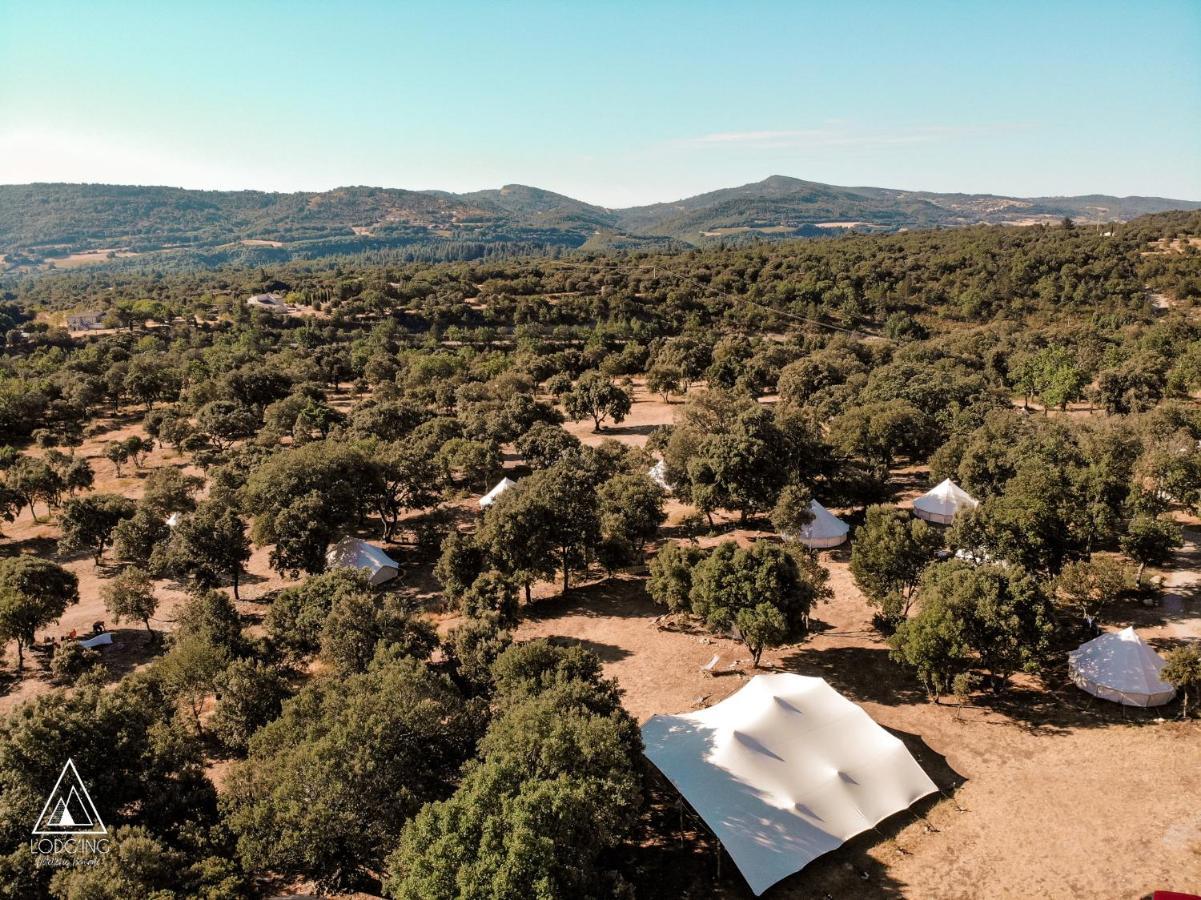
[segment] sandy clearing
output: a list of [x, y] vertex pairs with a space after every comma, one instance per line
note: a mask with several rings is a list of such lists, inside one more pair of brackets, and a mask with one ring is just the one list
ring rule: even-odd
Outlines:
[[576, 422], [566, 422], [563, 427], [587, 445], [595, 446], [609, 437], [632, 446], [643, 447], [655, 427], [674, 422], [675, 412], [683, 406], [683, 398], [673, 397], [671, 403], [664, 403], [661, 396], [646, 392], [644, 378], [632, 379], [632, 387], [627, 389], [631, 394], [633, 402], [630, 412], [621, 423], [605, 422], [600, 432], [593, 432], [594, 423], [590, 418]]

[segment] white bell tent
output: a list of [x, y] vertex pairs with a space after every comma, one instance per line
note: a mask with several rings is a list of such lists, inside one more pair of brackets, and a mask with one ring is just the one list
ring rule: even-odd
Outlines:
[[815, 500], [811, 500], [810, 509], [814, 518], [795, 535], [789, 535], [809, 548], [831, 548], [842, 544], [846, 539], [849, 529], [847, 524], [832, 514]]
[[377, 586], [397, 577], [399, 573], [399, 564], [379, 548], [357, 538], [346, 537], [327, 552], [327, 563], [330, 568], [352, 568], [362, 570], [367, 574], [370, 585]]
[[949, 479], [945, 479], [935, 487], [913, 501], [913, 512], [917, 517], [934, 523], [948, 525], [952, 523], [956, 515], [962, 511], [969, 511], [978, 506], [978, 502]]
[[516, 482], [504, 476], [492, 489], [479, 500], [479, 506], [482, 508], [487, 508], [503, 493], [512, 487], [516, 486]]
[[707, 709], [679, 716], [654, 716], [641, 728], [646, 755], [682, 794], [722, 843], [756, 895], [862, 832], [938, 789], [901, 742], [874, 722], [863, 709], [834, 690], [821, 678], [782, 673], [758, 675], [733, 695]]
[[659, 460], [653, 467], [648, 470], [647, 474], [649, 478], [666, 491], [671, 492], [671, 487], [666, 478], [667, 468], [664, 460]]
[[1104, 634], [1084, 644], [1069, 654], [1069, 677], [1079, 688], [1097, 697], [1130, 706], [1150, 707], [1166, 704], [1173, 698], [1176, 689], [1159, 679], [1159, 673], [1166, 663], [1154, 650], [1143, 642], [1131, 626], [1120, 632]]

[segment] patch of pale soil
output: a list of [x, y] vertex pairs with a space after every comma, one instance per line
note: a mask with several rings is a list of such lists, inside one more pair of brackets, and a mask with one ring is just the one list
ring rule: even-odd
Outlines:
[[83, 251], [59, 257], [46, 257], [45, 262], [57, 269], [69, 269], [94, 264], [106, 262], [111, 258], [126, 258], [137, 257], [139, 253], [125, 249], [114, 248]]
[[[80, 602], [69, 607], [57, 623], [35, 633], [40, 642], [51, 636], [63, 638], [73, 630], [82, 636], [91, 632], [93, 622], [102, 621], [114, 635], [114, 644], [103, 651], [105, 661], [115, 677], [144, 664], [162, 650], [162, 643], [148, 644], [146, 631], [140, 622], [115, 622], [106, 612], [101, 594], [101, 587], [121, 569], [107, 557], [98, 568], [90, 557], [58, 558], [55, 543], [60, 535], [55, 513], [50, 515], [40, 503], [37, 509], [39, 522], [34, 522], [27, 508], [22, 510], [14, 523], [4, 525], [0, 554], [31, 553], [58, 562], [79, 578]], [[135, 435], [146, 436], [140, 424], [121, 419], [100, 421], [101, 429], [74, 451], [88, 460], [95, 472], [94, 491], [115, 493], [136, 499], [143, 495], [145, 478], [155, 467], [176, 466], [191, 474], [200, 473], [172, 450], [161, 446], [148, 455], [141, 469], [132, 462], [122, 465], [120, 476], [102, 453], [108, 444]], [[261, 616], [264, 607], [254, 599], [293, 582], [283, 579], [269, 567], [269, 547], [254, 549], [242, 582], [240, 612]], [[47, 670], [39, 657], [26, 653], [26, 675], [0, 695], [0, 715], [51, 688]], [[174, 630], [175, 611], [187, 596], [182, 586], [169, 580], [159, 580], [155, 586], [160, 606], [150, 625], [157, 633]], [[15, 642], [3, 647], [4, 671], [15, 674], [17, 659]]]
[[[1160, 643], [1163, 649], [1185, 640], [1201, 640], [1201, 532], [1192, 527], [1184, 527], [1184, 545], [1175, 553], [1172, 568], [1159, 570], [1163, 588], [1158, 608], [1135, 616], [1140, 633], [1145, 639]], [[1140, 620], [1149, 620], [1145, 626]]]
[[674, 422], [675, 413], [682, 405], [682, 399], [674, 396], [671, 402], [665, 403], [660, 395], [648, 393], [643, 378], [634, 378], [631, 392], [633, 403], [630, 412], [621, 423], [604, 422], [600, 432], [593, 432], [594, 424], [590, 418], [575, 422], [566, 422], [563, 427], [586, 444], [595, 446], [607, 438], [612, 438], [629, 445], [639, 447], [644, 446], [651, 431], [657, 426]]

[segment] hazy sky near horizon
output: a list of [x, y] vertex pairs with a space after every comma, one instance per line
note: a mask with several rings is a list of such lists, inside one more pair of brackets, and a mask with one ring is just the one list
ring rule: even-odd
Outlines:
[[0, 0], [0, 183], [54, 181], [156, 184], [218, 189], [319, 190], [350, 184], [462, 191], [524, 182], [611, 207], [662, 201], [781, 174], [835, 184], [1023, 195], [1101, 193], [1201, 199], [1201, 0], [1010, 2], [574, 2], [309, 2], [305, 0], [161, 0], [157, 2]]

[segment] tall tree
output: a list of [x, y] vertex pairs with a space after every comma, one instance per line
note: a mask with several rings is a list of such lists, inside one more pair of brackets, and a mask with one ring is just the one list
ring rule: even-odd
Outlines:
[[599, 371], [591, 370], [581, 375], [572, 389], [564, 398], [564, 406], [569, 416], [575, 421], [590, 417], [594, 423], [594, 433], [600, 432], [604, 421], [611, 419], [616, 423], [622, 422], [631, 410], [632, 401], [629, 395]]
[[1174, 649], [1168, 656], [1166, 664], [1160, 672], [1161, 679], [1175, 687], [1181, 696], [1181, 718], [1187, 718], [1190, 700], [1194, 695], [1201, 694], [1201, 646], [1195, 643]]
[[195, 512], [181, 516], [167, 541], [152, 558], [155, 567], [179, 577], [189, 578], [197, 587], [208, 589], [228, 583], [232, 586], [235, 599], [240, 599], [239, 588], [244, 566], [251, 556], [250, 541], [246, 533], [246, 524], [236, 511], [217, 499], [200, 503]]
[[24, 650], [34, 642], [36, 630], [58, 620], [66, 608], [79, 601], [78, 580], [74, 574], [47, 560], [25, 555], [0, 559], [0, 641], [15, 640], [18, 652], [18, 669], [23, 669]]
[[865, 525], [856, 532], [850, 565], [851, 573], [872, 604], [882, 608], [885, 616], [896, 620], [907, 618], [923, 569], [935, 559], [935, 554], [943, 545], [942, 534], [927, 523], [891, 506], [874, 505], [868, 508]]
[[116, 494], [97, 493], [67, 501], [60, 522], [62, 536], [59, 542], [59, 553], [88, 552], [96, 565], [100, 564], [104, 552], [112, 541], [115, 530], [122, 521], [130, 518], [135, 514], [137, 506], [134, 501]]
[[101, 588], [101, 594], [107, 611], [118, 622], [128, 619], [142, 621], [150, 637], [155, 637], [150, 625], [150, 620], [158, 608], [158, 600], [154, 593], [152, 580], [145, 571], [131, 566], [122, 571]]

